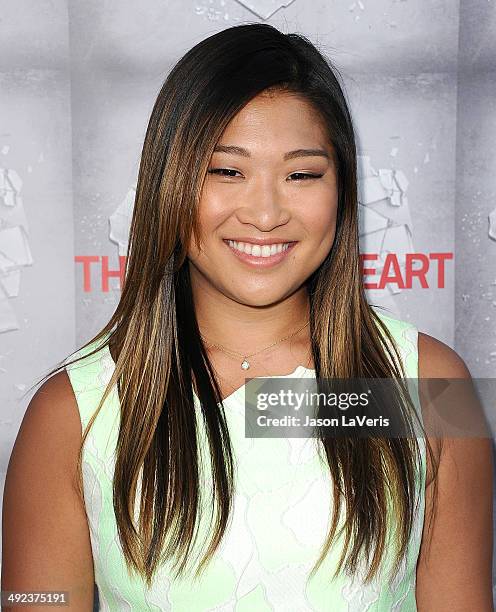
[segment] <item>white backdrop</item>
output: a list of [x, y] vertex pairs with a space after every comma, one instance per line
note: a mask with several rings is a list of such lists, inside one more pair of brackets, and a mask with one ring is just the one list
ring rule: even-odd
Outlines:
[[[215, 31], [246, 21], [267, 21], [285, 32], [302, 32], [333, 59], [343, 75], [356, 124], [360, 157], [362, 252], [395, 252], [450, 253], [455, 257], [445, 264], [445, 287], [436, 287], [437, 268], [430, 267], [428, 289], [414, 281], [412, 289], [397, 290], [394, 285], [370, 294], [373, 302], [387, 306], [392, 313], [452, 346], [465, 360], [474, 377], [496, 377], [496, 160], [496, 2], [492, 0], [285, 0], [125, 0], [0, 0], [0, 461], [1, 489], [12, 446], [30, 396], [22, 397], [26, 387], [89, 338], [107, 321], [119, 298], [118, 278], [109, 278], [109, 291], [102, 291], [102, 265], [117, 270], [119, 253], [124, 254], [142, 143], [155, 96], [172, 65], [189, 48]], [[90, 270], [91, 291], [85, 291], [82, 257], [94, 257]]]

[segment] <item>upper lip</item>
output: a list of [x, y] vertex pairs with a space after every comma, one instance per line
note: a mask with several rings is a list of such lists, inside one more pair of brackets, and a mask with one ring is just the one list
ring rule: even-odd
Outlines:
[[287, 244], [296, 241], [286, 239], [278, 238], [266, 238], [244, 237], [234, 237], [232, 238], [226, 238], [223, 240], [229, 240], [237, 242], [249, 243], [253, 244], [262, 245], [269, 245], [282, 243], [283, 244]]

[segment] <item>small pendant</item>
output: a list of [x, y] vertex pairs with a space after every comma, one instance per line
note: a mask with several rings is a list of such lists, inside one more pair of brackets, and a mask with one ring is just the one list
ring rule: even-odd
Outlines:
[[245, 370], [249, 369], [250, 365], [248, 361], [245, 359], [241, 364], [241, 368]]

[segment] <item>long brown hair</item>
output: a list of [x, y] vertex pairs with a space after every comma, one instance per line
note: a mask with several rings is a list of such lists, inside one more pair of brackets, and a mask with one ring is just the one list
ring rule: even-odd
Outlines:
[[[195, 380], [210, 453], [215, 514], [211, 541], [196, 571], [200, 572], [219, 546], [229, 520], [235, 483], [233, 453], [219, 387], [199, 332], [192, 299], [187, 254], [192, 236], [199, 243], [197, 207], [212, 151], [230, 120], [255, 96], [270, 89], [296, 93], [309, 102], [324, 119], [336, 156], [339, 194], [335, 241], [327, 257], [306, 283], [310, 300], [312, 352], [317, 378], [399, 378], [406, 375], [392, 334], [364, 298], [359, 255], [357, 206], [356, 146], [352, 121], [337, 69], [308, 39], [299, 34], [284, 34], [269, 25], [256, 23], [230, 27], [200, 42], [179, 60], [165, 80], [154, 105], [144, 140], [129, 240], [124, 283], [119, 304], [107, 325], [85, 345], [106, 339], [96, 350], [110, 344], [116, 356], [115, 371], [83, 435], [78, 464], [81, 469], [82, 449], [92, 423], [113, 387], [117, 384], [121, 411], [113, 486], [113, 500], [118, 532], [128, 568], [136, 570], [150, 584], [161, 559], [172, 559], [175, 576], [184, 573], [199, 513], [200, 469], [197, 420], [192, 389]], [[318, 440], [327, 459], [333, 484], [334, 504], [331, 526], [315, 571], [337, 535], [340, 512], [345, 511], [343, 550], [337, 570], [355, 571], [361, 555], [372, 556], [366, 580], [374, 578], [385, 550], [390, 517], [395, 518], [397, 529], [396, 569], [407, 549], [418, 499], [416, 484], [421, 468], [421, 455], [417, 438], [327, 438]], [[415, 407], [400, 392], [390, 403], [413, 422]], [[139, 523], [134, 525], [135, 497], [141, 477]]]

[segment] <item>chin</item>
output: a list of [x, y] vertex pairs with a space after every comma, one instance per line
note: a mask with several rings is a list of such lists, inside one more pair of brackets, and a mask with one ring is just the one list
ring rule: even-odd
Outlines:
[[264, 289], [258, 288], [249, 292], [245, 286], [238, 291], [231, 289], [228, 295], [232, 299], [241, 304], [252, 307], [262, 307], [269, 306], [283, 299], [288, 296], [290, 292], [282, 290], [278, 292], [274, 291], [274, 286]]

